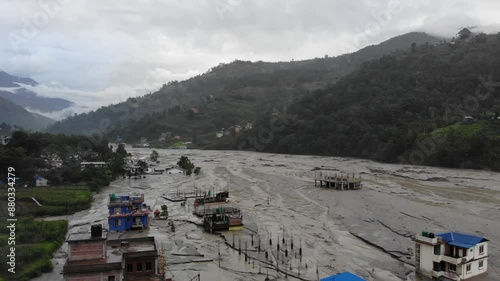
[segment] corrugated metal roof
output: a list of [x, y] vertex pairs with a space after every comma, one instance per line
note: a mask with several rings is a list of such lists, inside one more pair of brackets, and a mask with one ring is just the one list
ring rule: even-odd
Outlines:
[[451, 245], [468, 249], [471, 248], [480, 243], [488, 241], [487, 239], [481, 237], [470, 235], [453, 232], [447, 232], [449, 233], [438, 234], [437, 236], [442, 238], [445, 242]]
[[360, 277], [349, 272], [345, 272], [340, 274], [339, 274], [321, 279], [321, 281], [365, 281], [367, 280], [363, 279]]

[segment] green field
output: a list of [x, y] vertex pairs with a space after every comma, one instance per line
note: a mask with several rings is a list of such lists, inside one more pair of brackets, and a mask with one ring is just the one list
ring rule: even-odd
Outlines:
[[437, 129], [432, 132], [432, 135], [437, 136], [441, 136], [453, 133], [458, 136], [465, 138], [469, 138], [475, 135], [479, 134], [483, 134], [488, 135], [490, 132], [490, 128], [489, 124], [485, 121], [481, 121], [471, 124], [456, 124], [442, 128]]
[[[51, 261], [52, 255], [63, 243], [68, 227], [68, 222], [63, 220], [55, 221], [35, 221], [33, 217], [22, 217], [16, 222], [15, 239], [16, 243], [15, 248], [16, 265], [14, 274], [8, 272], [9, 266], [6, 262], [0, 263], [0, 280], [13, 280], [26, 281], [39, 275], [44, 272], [50, 272], [53, 268]], [[4, 257], [8, 255], [12, 246], [7, 244], [9, 233], [4, 221], [1, 226], [0, 235], [0, 252]]]
[[[59, 186], [55, 187], [41, 187], [24, 189], [23, 187], [16, 190], [16, 211], [17, 215], [22, 216], [30, 215], [35, 216], [51, 216], [72, 214], [79, 211], [84, 210], [89, 208], [92, 200], [91, 192], [87, 187], [69, 186]], [[6, 192], [0, 193], [1, 200], [6, 200]], [[32, 198], [33, 197], [43, 206], [38, 206]]]
[[[33, 217], [62, 215], [71, 214], [89, 208], [92, 200], [91, 192], [86, 186], [58, 186], [56, 187], [20, 188], [16, 189], [16, 219], [16, 243], [15, 247], [16, 263], [16, 274], [8, 273], [8, 264], [4, 262], [0, 264], [0, 281], [7, 280], [26, 281], [43, 273], [52, 271], [53, 267], [51, 261], [52, 255], [62, 244], [68, 229], [68, 224], [67, 220], [49, 221], [36, 221]], [[9, 231], [5, 225], [7, 216], [6, 209], [2, 208], [0, 212], [0, 218], [3, 222], [0, 226], [0, 254], [5, 257], [9, 254], [9, 250], [12, 245], [8, 245]], [[0, 200], [7, 203], [7, 192], [0, 192]], [[32, 197], [36, 199], [42, 206], [35, 203]]]

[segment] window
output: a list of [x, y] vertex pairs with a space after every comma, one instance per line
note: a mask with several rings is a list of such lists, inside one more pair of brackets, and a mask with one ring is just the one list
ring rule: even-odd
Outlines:
[[127, 264], [127, 272], [133, 272], [133, 264]]
[[438, 245], [434, 246], [434, 254], [437, 255], [441, 255], [441, 245]]
[[471, 272], [472, 264], [467, 264], [466, 267], [466, 272]]
[[146, 271], [148, 271], [152, 270], [152, 263], [150, 262], [146, 262]]
[[111, 281], [115, 281], [115, 276], [108, 276], [108, 279], [106, 280]]
[[121, 226], [121, 220], [120, 219], [116, 219], [113, 221], [113, 225], [116, 226]]
[[137, 271], [142, 271], [142, 263], [137, 263]]
[[456, 272], [457, 268], [457, 266], [453, 264], [449, 264], [449, 270], [455, 272]]
[[479, 248], [479, 252], [480, 254], [484, 254], [484, 245], [481, 245]]
[[121, 212], [121, 208], [119, 207], [115, 207], [114, 210], [115, 215], [116, 213], [120, 213]]
[[480, 261], [479, 262], [479, 269], [482, 269], [484, 266], [484, 261], [482, 260]]

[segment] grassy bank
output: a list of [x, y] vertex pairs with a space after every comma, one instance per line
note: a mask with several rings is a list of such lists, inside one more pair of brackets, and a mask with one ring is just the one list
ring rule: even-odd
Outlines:
[[[0, 280], [6, 280], [27, 281], [45, 272], [49, 272], [53, 269], [51, 261], [52, 255], [63, 243], [68, 227], [68, 222], [63, 220], [57, 221], [35, 221], [33, 217], [27, 216], [19, 219], [16, 223], [15, 249], [16, 265], [14, 274], [8, 272], [9, 266], [6, 262], [0, 263]], [[10, 252], [10, 247], [15, 247], [12, 245], [8, 245], [9, 230], [3, 221], [0, 231], [0, 252], [5, 258]]]

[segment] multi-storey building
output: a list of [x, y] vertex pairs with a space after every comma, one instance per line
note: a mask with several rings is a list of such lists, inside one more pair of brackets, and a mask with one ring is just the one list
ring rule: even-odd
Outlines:
[[67, 238], [68, 246], [68, 258], [63, 268], [64, 281], [160, 281], [159, 268], [158, 260], [159, 256], [154, 237], [122, 238], [116, 238], [108, 237], [108, 234], [102, 231], [102, 226], [98, 225], [92, 227], [91, 235], [87, 233], [77, 234], [72, 234]]
[[488, 259], [488, 240], [481, 237], [453, 232], [438, 234], [429, 233], [424, 231], [421, 235], [417, 235], [415, 239], [415, 263], [417, 273], [430, 278], [445, 277], [452, 280], [465, 280], [484, 273], [487, 271]]
[[116, 196], [115, 194], [111, 194], [108, 206], [109, 212], [108, 220], [110, 231], [126, 231], [134, 229], [141, 229], [149, 227], [149, 215], [152, 211], [151, 208], [144, 203], [144, 195], [138, 196]]

